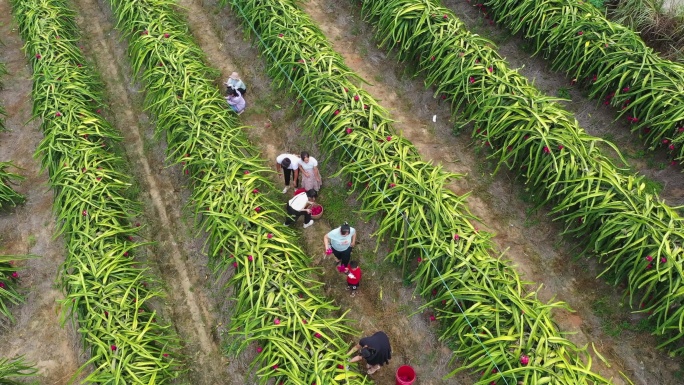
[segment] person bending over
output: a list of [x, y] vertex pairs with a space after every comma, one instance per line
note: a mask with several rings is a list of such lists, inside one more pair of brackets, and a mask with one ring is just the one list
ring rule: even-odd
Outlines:
[[315, 190], [312, 189], [296, 195], [288, 201], [287, 212], [290, 216], [286, 220], [284, 224], [288, 226], [296, 222], [300, 215], [304, 215], [304, 223], [303, 227], [306, 228], [314, 224], [314, 221], [311, 217], [311, 211], [310, 206], [314, 204], [317, 194]]
[[226, 100], [232, 110], [237, 113], [240, 114], [243, 112], [246, 106], [246, 102], [239, 91], [234, 89], [228, 89], [227, 93]]
[[245, 84], [240, 78], [239, 74], [236, 72], [232, 72], [232, 74], [230, 75], [228, 80], [224, 83], [227, 87], [229, 89], [231, 89], [238, 90], [242, 96], [246, 95], [247, 89], [246, 85]]
[[363, 359], [367, 364], [367, 372], [369, 375], [375, 373], [382, 366], [388, 364], [391, 357], [391, 348], [388, 336], [383, 331], [379, 331], [372, 335], [372, 336], [361, 338], [358, 344], [351, 349], [347, 354], [347, 356], [358, 350], [360, 354], [349, 360], [352, 363], [357, 362]]
[[290, 186], [290, 180], [293, 175], [294, 177], [294, 183], [296, 189], [298, 186], [299, 172], [299, 168], [300, 158], [293, 154], [284, 153], [276, 157], [276, 169], [279, 175], [284, 175], [285, 186], [281, 193], [287, 193]]

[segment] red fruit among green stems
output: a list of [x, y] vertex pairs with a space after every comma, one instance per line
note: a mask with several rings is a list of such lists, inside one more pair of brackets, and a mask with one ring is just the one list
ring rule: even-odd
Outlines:
[[521, 355], [520, 358], [520, 363], [524, 366], [525, 366], [529, 364], [529, 357], [526, 355]]

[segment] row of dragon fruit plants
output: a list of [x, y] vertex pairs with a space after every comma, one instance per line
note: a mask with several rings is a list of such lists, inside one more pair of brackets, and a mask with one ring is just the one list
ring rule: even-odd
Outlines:
[[[275, 84], [296, 94], [306, 107], [303, 112], [309, 115], [304, 127], [317, 135], [321, 149], [327, 153], [335, 153], [343, 160], [338, 174], [346, 176], [362, 204], [362, 212], [370, 217], [381, 218], [378, 231], [374, 234], [377, 238], [408, 239], [408, 250], [415, 267], [411, 277], [442, 326], [441, 337], [456, 343], [455, 357], [462, 358], [462, 366], [454, 371], [468, 370], [479, 377], [478, 384], [551, 382], [569, 384], [587, 384], [610, 383], [591, 369], [591, 361], [585, 348], [579, 348], [564, 337], [550, 317], [552, 309], [567, 307], [562, 303], [541, 303], [529, 283], [523, 282], [513, 268], [500, 258], [491, 241], [491, 234], [476, 230], [464, 202], [465, 197], [456, 195], [444, 185], [457, 176], [421, 160], [415, 146], [395, 132], [387, 112], [367, 93], [356, 85], [363, 81], [347, 67], [318, 28], [293, 1], [234, 0], [228, 3], [243, 22], [245, 33], [253, 37], [267, 60], [268, 72]], [[388, 257], [397, 261], [402, 258], [403, 242], [397, 242]], [[409, 219], [408, 231], [404, 233], [404, 213]]]
[[237, 119], [226, 107], [224, 99], [214, 84], [217, 71], [206, 65], [204, 54], [191, 37], [186, 24], [178, 14], [174, 1], [164, 0], [137, 2], [110, 0], [118, 27], [128, 43], [131, 66], [145, 88], [145, 107], [155, 118], [157, 132], [165, 134], [168, 145], [168, 158], [181, 165], [192, 189], [191, 206], [196, 213], [198, 227], [208, 235], [205, 249], [217, 276], [228, 274], [233, 297], [229, 334], [242, 339], [241, 349], [249, 347], [256, 350], [251, 368], [257, 373], [260, 383], [325, 384], [363, 384], [371, 382], [346, 366], [347, 336], [354, 333], [345, 316], [332, 316], [338, 309], [321, 294], [322, 283], [312, 278], [311, 260], [296, 243], [294, 231], [282, 225], [284, 209], [266, 193], [274, 189], [269, 179], [272, 173], [248, 139]]
[[[614, 283], [626, 282], [626, 294], [630, 303], [639, 306], [636, 311], [648, 314], [656, 323], [653, 333], [663, 337], [660, 347], [668, 349], [672, 354], [681, 354], [684, 350], [679, 342], [684, 333], [684, 328], [679, 320], [684, 316], [684, 308], [679, 305], [684, 297], [681, 265], [684, 260], [684, 221], [677, 211], [646, 190], [641, 176], [626, 175], [601, 152], [597, 143], [602, 140], [588, 135], [568, 112], [528, 83], [524, 77], [507, 67], [506, 63], [495, 51], [493, 43], [469, 32], [453, 13], [433, 0], [380, 1], [372, 0], [363, 3], [363, 14], [375, 24], [381, 45], [396, 52], [399, 60], [415, 63], [420, 74], [424, 74], [427, 86], [435, 86], [435, 95], [440, 95], [450, 102], [457, 121], [473, 123], [472, 136], [484, 147], [490, 149], [490, 157], [498, 166], [515, 170], [533, 193], [552, 205], [552, 216], [566, 224], [564, 233], [585, 239], [588, 251], [594, 252], [616, 278]], [[622, 157], [614, 145], [606, 142]]]
[[[247, 281], [246, 291], [251, 295], [244, 297], [244, 301], [238, 300], [238, 303], [246, 306], [246, 304], [255, 301], [264, 301], [269, 302], [270, 296], [270, 305], [273, 306], [274, 294], [276, 300], [282, 294], [279, 289], [267, 290], [264, 286], [275, 279], [267, 274], [263, 275], [269, 278], [262, 281], [255, 281], [249, 277], [249, 273], [244, 273], [244, 276], [240, 277], [241, 267], [242, 262], [246, 268], [257, 264], [249, 264], [255, 260], [260, 261], [251, 253], [245, 257], [232, 258], [226, 254], [230, 251], [234, 251], [237, 255], [238, 250], [244, 252], [239, 242], [246, 242], [242, 237], [246, 229], [251, 229], [252, 227], [258, 227], [254, 229], [256, 235], [251, 239], [257, 242], [260, 240], [267, 240], [278, 239], [275, 226], [276, 221], [271, 220], [273, 229], [267, 227], [263, 228], [256, 226], [254, 217], [261, 220], [272, 219], [272, 214], [277, 211], [273, 202], [268, 202], [262, 205], [256, 205], [253, 210], [242, 214], [238, 217], [243, 220], [237, 222], [245, 228], [241, 229], [232, 222], [229, 226], [222, 219], [226, 217], [222, 213], [222, 209], [217, 207], [227, 200], [236, 205], [240, 206], [244, 212], [244, 206], [245, 196], [255, 198], [251, 196], [256, 194], [257, 198], [262, 196], [259, 192], [257, 187], [251, 190], [251, 195], [245, 194], [245, 191], [249, 191], [251, 187], [257, 186], [259, 183], [263, 185], [268, 185], [266, 181], [261, 178], [261, 180], [252, 174], [260, 174], [257, 172], [252, 173], [247, 169], [252, 167], [259, 172], [259, 167], [263, 168], [254, 157], [246, 157], [248, 161], [243, 161], [242, 174], [233, 172], [232, 174], [236, 181], [234, 182], [244, 181], [252, 183], [237, 183], [242, 187], [233, 192], [241, 195], [242, 199], [237, 198], [233, 199], [220, 194], [214, 195], [211, 189], [200, 190], [198, 187], [205, 183], [206, 180], [211, 181], [211, 167], [220, 168], [216, 164], [217, 155], [220, 158], [226, 156], [215, 151], [209, 151], [202, 149], [199, 151], [195, 150], [199, 146], [214, 142], [225, 145], [223, 142], [228, 140], [211, 134], [206, 137], [201, 135], [195, 136], [190, 135], [192, 130], [180, 130], [168, 131], [178, 122], [178, 118], [175, 114], [165, 111], [156, 111], [156, 115], [160, 118], [160, 127], [163, 127], [162, 122], [166, 123], [170, 144], [178, 143], [171, 150], [178, 160], [178, 162], [185, 162], [188, 172], [186, 173], [192, 173], [192, 178], [195, 184], [196, 200], [198, 202], [198, 212], [202, 212], [204, 221], [203, 226], [212, 230], [222, 227], [220, 231], [238, 238], [239, 240], [232, 242], [227, 242], [225, 237], [212, 237], [209, 247], [212, 255], [218, 257], [217, 266], [221, 270], [228, 266], [230, 261], [234, 259], [233, 265], [238, 268], [238, 274], [235, 275], [233, 283], [242, 284], [243, 287]], [[130, 39], [140, 43], [136, 48], [144, 53], [135, 56], [133, 65], [138, 73], [145, 72], [146, 76], [141, 76], [149, 80], [156, 71], [159, 72], [158, 76], [165, 81], [170, 80], [168, 75], [170, 64], [177, 68], [178, 63], [171, 60], [164, 64], [163, 57], [154, 57], [151, 55], [145, 55], [144, 52], [153, 52], [151, 48], [164, 48], [164, 44], [169, 41], [180, 43], [189, 43], [186, 41], [178, 41], [182, 39], [183, 33], [187, 33], [180, 22], [175, 28], [168, 28], [175, 26], [161, 25], [154, 22], [158, 19], [150, 18], [145, 19], [144, 25], [149, 27], [143, 30], [133, 28], [128, 34]], [[182, 107], [177, 106], [189, 95], [186, 95], [183, 87], [171, 87], [167, 85], [159, 87], [155, 90], [150, 86], [148, 96], [150, 105], [154, 104], [154, 101], [162, 101], [169, 104], [167, 106], [175, 106], [175, 111]], [[250, 331], [239, 332], [249, 337], [248, 340], [264, 340], [264, 334], [268, 331], [281, 329], [273, 326], [281, 325], [280, 318], [275, 318], [272, 325], [256, 325], [252, 328], [246, 328]], [[361, 107], [361, 113], [370, 114], [370, 124], [366, 126], [369, 127], [373, 124], [373, 109], [375, 109], [375, 114], [383, 115], [382, 109], [374, 103]], [[467, 222], [466, 229], [464, 229], [464, 239], [468, 239], [468, 236], [483, 237], [483, 242], [477, 242], [483, 244], [485, 248], [489, 248], [488, 240], [488, 236], [485, 234], [475, 236], [472, 226]], [[117, 13], [121, 21], [130, 19], [121, 16], [129, 16], [132, 11], [129, 5], [115, 4], [115, 9], [121, 11]], [[200, 95], [205, 97], [210, 96], [216, 98], [216, 107], [222, 107], [217, 91], [206, 88], [205, 93]], [[277, 363], [271, 366], [263, 365], [261, 371], [271, 374], [278, 374], [280, 370]], [[209, 120], [205, 122], [210, 126], [219, 125], [227, 123], [231, 118], [227, 117], [224, 112], [222, 117], [218, 117], [218, 122]], [[326, 103], [326, 107], [329, 108], [328, 114], [335, 117], [341, 114], [339, 109], [332, 110], [333, 106], [324, 100], [320, 103]], [[393, 144], [398, 143], [403, 143], [403, 140], [396, 140], [392, 142], [392, 135], [384, 136], [380, 135], [380, 140]], [[321, 333], [317, 332], [305, 339], [313, 344], [323, 336]], [[402, 175], [398, 176], [390, 172], [386, 175], [393, 175], [394, 178], [407, 178], [416, 173], [408, 172], [401, 172]], [[192, 62], [188, 61], [186, 64], [192, 69], [197, 70], [201, 73], [208, 73], [207, 69], [202, 67], [198, 68], [192, 66]], [[186, 126], [191, 122], [201, 121], [205, 119], [195, 117], [188, 119], [187, 117], [183, 119]], [[385, 151], [389, 148], [380, 148], [380, 153], [375, 153], [376, 156], [385, 156], [385, 152], [390, 155], [397, 154], [390, 151]], [[371, 100], [367, 95], [360, 96], [360, 90], [353, 99], [357, 102], [362, 99]], [[351, 125], [344, 128], [344, 132], [348, 135], [352, 135], [354, 129]], [[142, 9], [144, 16], [157, 16], [149, 9]], [[441, 180], [445, 180], [449, 176], [441, 172], [437, 169], [430, 171], [442, 175]], [[218, 190], [221, 191], [230, 189], [232, 187], [225, 185], [225, 182], [220, 184]], [[520, 359], [521, 364], [525, 366], [529, 363], [529, 357], [525, 356]], [[150, 27], [157, 27], [158, 35], [150, 36]], [[193, 60], [202, 59], [198, 52], [192, 52]], [[149, 41], [144, 41], [149, 44], [147, 51], [144, 50], [145, 46], [141, 41], [149, 38]], [[240, 156], [245, 157], [245, 149], [236, 151]], [[254, 268], [252, 274], [264, 274], [264, 272]], [[379, 204], [375, 210], [384, 210], [390, 206], [382, 208], [383, 204]], [[384, 197], [386, 188], [381, 188], [379, 196]], [[206, 108], [212, 112], [212, 115], [220, 110], [213, 108]], [[414, 170], [419, 174], [426, 168], [420, 167]], [[433, 220], [439, 221], [444, 218], [440, 217], [429, 217]], [[253, 251], [249, 251], [259, 256], [259, 251], [258, 247]], [[461, 239], [460, 235], [456, 234], [453, 241], [457, 241]], [[392, 182], [392, 189], [402, 185]], [[159, 85], [164, 82], [149, 82], [148, 85], [153, 84]], [[182, 68], [181, 74], [187, 74], [187, 68]], [[344, 79], [349, 87], [353, 87], [348, 79]], [[295, 324], [294, 330], [290, 330], [291, 333], [296, 333], [298, 329]], [[168, 52], [178, 47], [166, 47]], [[254, 282], [263, 282], [265, 285], [255, 285]], [[311, 83], [319, 83], [331, 80], [327, 79]], [[255, 288], [257, 289], [256, 298], [252, 295]], [[131, 51], [136, 49], [135, 44], [131, 44]], [[217, 205], [212, 202], [212, 198], [219, 201]], [[409, 179], [407, 185], [413, 181], [415, 184], [415, 179]], [[36, 54], [36, 59], [40, 60], [40, 54]], [[365, 144], [365, 139], [363, 135], [358, 135], [359, 138], [363, 138]], [[248, 317], [244, 319], [254, 320], [256, 318]], [[214, 235], [219, 231], [209, 231]], [[261, 347], [257, 347], [261, 352], [265, 349]], [[258, 355], [261, 357], [269, 357], [269, 355]], [[503, 374], [494, 377], [503, 378]], [[185, 83], [191, 80], [184, 78]], [[244, 140], [239, 144], [246, 145]], [[269, 210], [268, 203], [273, 207]], [[302, 323], [309, 326], [310, 322]], [[561, 344], [560, 350], [565, 351]], [[272, 230], [272, 232], [265, 232], [264, 230]], [[315, 126], [315, 119], [311, 123]], [[392, 191], [401, 191], [401, 188]], [[429, 270], [425, 276], [430, 275]], [[385, 120], [385, 125], [390, 129]], [[356, 149], [361, 151], [361, 146]], [[369, 116], [365, 116], [367, 122]], [[212, 204], [204, 206], [208, 202]], [[412, 248], [418, 248], [415, 244]], [[276, 356], [270, 355], [271, 359]], [[169, 32], [160, 33], [165, 30]], [[357, 181], [363, 183], [362, 179]], [[492, 373], [496, 375], [499, 371]], [[429, 266], [426, 263], [422, 266]], [[247, 314], [246, 311], [240, 314]], [[345, 125], [350, 122], [345, 121]], [[194, 149], [195, 154], [191, 154]], [[405, 168], [410, 170], [410, 166]], [[198, 195], [197, 191], [202, 191]], [[339, 361], [339, 356], [335, 358]], [[460, 198], [456, 201], [461, 202]], [[141, 19], [132, 19], [136, 21]], [[154, 52], [160, 52], [156, 49]], [[521, 290], [518, 290], [520, 296]], [[310, 293], [313, 299], [313, 293]], [[299, 328], [305, 328], [300, 325]], [[265, 196], [263, 199], [268, 200]], [[466, 234], [471, 231], [470, 235]], [[159, 27], [167, 27], [162, 29]], [[229, 141], [236, 140], [234, 138]], [[448, 299], [443, 300], [448, 302]], [[301, 320], [306, 322], [306, 319]], [[350, 88], [344, 87], [348, 90]], [[435, 213], [428, 213], [428, 215]], [[286, 296], [282, 296], [286, 299]], [[134, 23], [134, 21], [129, 22]]]
[[647, 46], [637, 33], [625, 26], [609, 21], [601, 11], [587, 1], [575, 0], [528, 1], [522, 0], [474, 0], [470, 3], [478, 7], [486, 16], [510, 29], [512, 33], [519, 33], [533, 44], [536, 50], [551, 62], [552, 69], [565, 72], [572, 80], [585, 86], [592, 98], [599, 98], [605, 104], [617, 108], [618, 118], [627, 119], [633, 131], [637, 131], [651, 150], [661, 146], [671, 153], [676, 163], [684, 164], [684, 64], [660, 58], [653, 50]]
[[78, 46], [79, 34], [75, 22], [75, 14], [64, 0], [12, 0], [12, 7], [33, 73], [33, 115], [40, 120], [43, 137], [37, 150], [43, 170], [47, 170], [54, 195], [54, 209], [60, 233], [65, 239], [66, 257], [58, 279], [66, 295], [62, 303], [62, 322], [72, 321], [82, 337], [89, 356], [77, 375], [84, 373], [83, 381], [87, 383], [130, 384], [167, 383], [180, 374], [179, 341], [170, 325], [162, 322], [151, 304], [162, 295], [157, 282], [133, 256], [144, 242], [139, 240], [140, 224], [134, 222], [141, 206], [125, 196], [131, 181], [124, 171], [123, 159], [113, 150], [121, 140], [120, 134], [101, 116], [102, 103], [102, 84]]
[[[232, 332], [245, 337], [245, 344], [255, 341], [261, 382], [266, 383], [271, 377], [296, 383], [330, 383], [341, 380], [360, 385], [369, 381], [344, 367], [346, 346], [342, 336], [353, 332], [343, 317], [330, 318], [329, 313], [338, 309], [319, 295], [321, 283], [309, 278], [309, 258], [291, 242], [294, 233], [278, 224], [283, 210], [258, 189], [269, 189], [268, 171], [233, 118], [226, 112], [223, 100], [210, 82], [214, 71], [204, 65], [202, 56], [170, 1], [146, 5], [112, 2], [129, 42], [133, 68], [147, 86], [146, 102], [156, 117], [159, 131], [166, 130], [171, 152], [181, 159], [195, 186], [193, 200], [203, 219], [200, 226], [210, 234], [208, 248], [218, 272], [233, 266], [236, 271], [230, 282], [238, 295]], [[169, 327], [157, 323], [157, 315], [147, 303], [163, 293], [147, 287], [156, 283], [133, 258], [134, 250], [142, 244], [135, 241], [140, 225], [131, 221], [139, 212], [139, 205], [124, 197], [129, 180], [121, 171], [122, 161], [111, 150], [121, 137], [100, 115], [102, 86], [76, 44], [79, 38], [72, 11], [64, 0], [42, 1], [13, 1], [14, 12], [34, 71], [34, 115], [40, 118], [45, 137], [37, 150], [55, 193], [55, 209], [69, 250], [60, 281], [67, 294], [62, 312], [68, 317], [74, 314], [91, 356], [81, 370], [90, 372], [84, 381], [96, 383], [166, 383], [178, 376], [181, 369], [178, 340]], [[156, 80], [163, 78], [165, 85], [159, 86]]]

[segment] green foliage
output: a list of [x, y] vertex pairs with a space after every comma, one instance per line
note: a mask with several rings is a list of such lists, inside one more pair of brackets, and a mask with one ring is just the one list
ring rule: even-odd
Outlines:
[[588, 0], [589, 3], [595, 7], [600, 10], [604, 10], [605, 8], [605, 0]]
[[[481, 374], [480, 385], [494, 382], [527, 383], [549, 379], [558, 384], [604, 384], [609, 382], [591, 371], [584, 355], [586, 350], [579, 348], [563, 337], [551, 319], [551, 309], [567, 307], [562, 303], [543, 303], [537, 300], [535, 291], [495, 252], [490, 233], [477, 230], [471, 222], [474, 218], [465, 207], [465, 197], [456, 195], [445, 186], [450, 179], [460, 177], [421, 160], [415, 147], [396, 133], [386, 110], [356, 84], [364, 82], [347, 67], [309, 17], [296, 6], [293, 0], [233, 0], [231, 4], [250, 34], [257, 33], [261, 38], [256, 42], [268, 61], [268, 72], [275, 84], [297, 92], [296, 98], [305, 100], [303, 113], [310, 113], [304, 128], [316, 133], [321, 151], [338, 154], [342, 167], [338, 172], [354, 191], [354, 197], [362, 203], [362, 213], [380, 224], [374, 235], [379, 239], [408, 239], [408, 261], [414, 282], [443, 327], [441, 338], [455, 348], [455, 355], [465, 360], [462, 369]], [[388, 9], [383, 19], [388, 22], [412, 17], [399, 4], [423, 9], [423, 5], [400, 0], [392, 2], [378, 1], [377, 8]], [[382, 36], [393, 42], [402, 41], [428, 42], [407, 23], [399, 32], [383, 29]], [[403, 260], [403, 242], [395, 242], [387, 258], [397, 262]], [[432, 7], [420, 15], [428, 21], [430, 13], [443, 15]], [[405, 234], [403, 213], [408, 215], [411, 225]], [[531, 355], [529, 365], [520, 364], [521, 355]], [[366, 1], [363, 6], [371, 6], [372, 1]]]
[[13, 207], [24, 202], [26, 198], [12, 189], [11, 185], [23, 180], [25, 178], [20, 175], [7, 171], [8, 168], [13, 167], [13, 164], [9, 162], [0, 162], [0, 209], [5, 208], [9, 206]]
[[614, 337], [619, 337], [625, 331], [630, 331], [638, 333], [651, 331], [655, 325], [653, 320], [647, 317], [644, 317], [637, 321], [631, 321], [623, 318], [622, 304], [614, 302], [607, 296], [601, 296], [592, 303], [592, 310], [601, 320], [602, 324], [601, 326], [605, 333]]
[[26, 363], [26, 362], [22, 356], [11, 359], [7, 358], [0, 358], [0, 384], [5, 385], [24, 385], [27, 383], [18, 379], [22, 378], [31, 377], [37, 373], [38, 371], [35, 365]]
[[234, 300], [228, 333], [238, 337], [235, 344], [223, 346], [223, 351], [230, 354], [244, 350], [250, 344], [260, 352], [254, 356], [252, 366], [261, 383], [334, 384], [346, 379], [345, 384], [356, 385], [367, 383], [366, 379], [354, 371], [345, 369], [347, 343], [344, 336], [354, 333], [344, 315], [329, 316], [340, 310], [320, 294], [322, 283], [312, 279], [311, 259], [296, 245], [294, 232], [282, 225], [283, 204], [276, 201], [273, 184], [268, 180], [273, 171], [258, 156], [258, 151], [249, 141], [235, 114], [228, 110], [224, 99], [214, 84], [215, 70], [205, 65], [204, 55], [188, 33], [188, 27], [177, 13], [175, 1], [161, 0], [138, 2], [110, 0], [120, 29], [128, 42], [130, 59], [135, 72], [146, 88], [145, 108], [155, 116], [157, 133], [164, 133], [168, 143], [168, 159], [182, 166], [193, 187], [192, 202], [199, 229], [209, 235], [205, 248], [217, 274], [231, 274], [229, 283], [233, 288]]
[[[9, 306], [13, 304], [18, 304], [24, 302], [24, 299], [17, 290], [17, 286], [20, 278], [19, 269], [15, 264], [15, 262], [31, 258], [31, 256], [22, 256], [0, 255], [0, 315], [8, 318], [12, 322], [16, 321], [10, 311]], [[2, 371], [0, 369], [0, 381]], [[2, 363], [0, 359], [0, 364]]]
[[557, 91], [557, 95], [559, 98], [571, 100], [571, 95], [568, 87], [560, 87]]
[[617, 108], [618, 117], [623, 118], [631, 124], [631, 130], [640, 134], [651, 150], [659, 147], [669, 152], [677, 162], [684, 164], [684, 89], [680, 86], [684, 80], [684, 65], [661, 58], [645, 45], [637, 33], [619, 24], [608, 21], [601, 11], [590, 3], [578, 0], [523, 1], [515, 0], [488, 0], [484, 3], [496, 22], [507, 27], [514, 33], [522, 32], [541, 54], [551, 61], [553, 69], [565, 72], [576, 82], [588, 89], [590, 98], [603, 98], [603, 103]]
[[156, 282], [133, 258], [134, 251], [143, 244], [134, 240], [139, 230], [131, 223], [132, 217], [139, 214], [139, 204], [126, 199], [124, 193], [130, 184], [128, 174], [122, 170], [123, 159], [111, 151], [111, 144], [120, 140], [120, 136], [97, 112], [103, 107], [100, 82], [76, 43], [79, 39], [74, 13], [64, 0], [12, 0], [13, 11], [33, 72], [33, 115], [40, 120], [44, 138], [36, 149], [43, 168], [48, 170], [54, 197], [54, 207], [61, 234], [66, 242], [66, 258], [59, 280], [66, 295], [62, 303], [63, 320], [73, 319], [91, 356], [78, 372], [86, 372], [85, 383], [134, 384], [168, 383], [179, 374], [179, 342], [171, 327], [157, 322], [158, 315], [148, 304], [162, 295], [161, 290], [147, 287]]
[[684, 45], [684, 7], [679, 3], [674, 1], [654, 0], [614, 0], [608, 3], [608, 16], [614, 22], [628, 27], [635, 31], [652, 47], [665, 57], [674, 59], [681, 62]]
[[[678, 268], [684, 261], [684, 219], [657, 196], [647, 191], [643, 178], [635, 175], [625, 175], [601, 152], [599, 144], [608, 145], [622, 159], [619, 151], [611, 144], [584, 132], [570, 113], [529, 84], [523, 76], [510, 69], [488, 41], [467, 31], [464, 25], [450, 11], [431, 0], [396, 0], [389, 3], [370, 1], [364, 2], [364, 11], [369, 19], [377, 20], [381, 45], [396, 49], [401, 60], [418, 60], [419, 70], [425, 73], [427, 86], [436, 86], [435, 94], [445, 95], [451, 101], [454, 113], [460, 112], [467, 121], [474, 123], [473, 137], [491, 150], [490, 157], [498, 162], [498, 167], [508, 167], [517, 171], [524, 180], [530, 193], [553, 205], [552, 214], [565, 223], [564, 233], [584, 238], [587, 250], [597, 254], [606, 265], [606, 271], [616, 272], [616, 282], [627, 281], [630, 303], [640, 303], [651, 297], [655, 298], [644, 311], [651, 311], [658, 324], [655, 333], [668, 336], [668, 340], [661, 345], [680, 351], [676, 342], [684, 333], [678, 320], [684, 316], [684, 307], [670, 307], [684, 299], [684, 273]], [[402, 14], [401, 18], [390, 17], [391, 12]]]
[[327, 220], [334, 225], [341, 224], [346, 221], [349, 221], [348, 208], [345, 202], [348, 195], [340, 186], [336, 186], [329, 189], [325, 189], [317, 200], [321, 203], [325, 210], [324, 215]]

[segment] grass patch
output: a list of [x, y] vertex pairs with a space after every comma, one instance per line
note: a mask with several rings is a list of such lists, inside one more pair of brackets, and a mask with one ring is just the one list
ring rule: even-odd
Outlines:
[[640, 149], [634, 152], [626, 152], [626, 156], [633, 159], [641, 159], [645, 158], [646, 154], [646, 151], [642, 149]]
[[654, 322], [647, 317], [642, 318], [638, 320], [633, 320], [627, 319], [624, 311], [624, 307], [622, 303], [617, 303], [607, 296], [601, 296], [594, 301], [591, 305], [594, 314], [602, 320], [601, 329], [610, 336], [614, 337], [618, 337], [627, 332], [641, 333], [651, 331], [655, 326]]
[[352, 223], [352, 213], [351, 208], [347, 206], [346, 201], [347, 197], [347, 193], [339, 188], [339, 186], [330, 186], [324, 189], [317, 200], [324, 208], [324, 214], [326, 219], [334, 226], [339, 225], [346, 221]]
[[525, 203], [534, 206], [527, 209], [526, 212], [528, 217], [536, 213], [538, 209], [541, 205], [542, 201], [539, 196], [535, 196], [528, 187], [523, 190], [520, 190], [519, 195], [518, 193], [518, 198]]
[[645, 190], [654, 194], [660, 194], [663, 189], [663, 185], [659, 182], [648, 178], [643, 178], [643, 183], [646, 185]]
[[29, 235], [28, 238], [28, 244], [29, 248], [31, 248], [36, 245], [37, 241], [37, 237], [34, 235]]
[[556, 93], [558, 97], [564, 99], [571, 100], [571, 95], [569, 91], [570, 89], [567, 87], [560, 87], [557, 91], [557, 93]]
[[361, 29], [358, 23], [355, 23], [352, 27], [350, 31], [351, 35], [354, 36], [359, 36], [361, 33]]
[[602, 138], [604, 140], [607, 142], [611, 143], [615, 143], [616, 141], [616, 139], [613, 133], [607, 133], [603, 135]]

